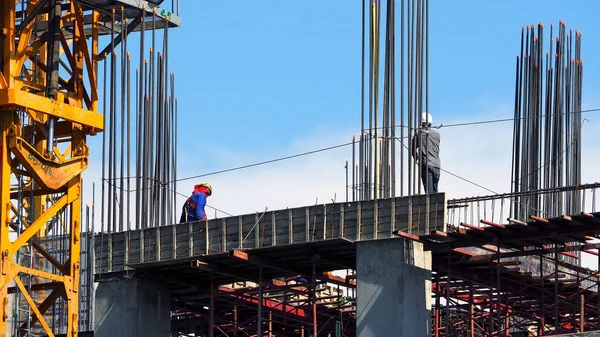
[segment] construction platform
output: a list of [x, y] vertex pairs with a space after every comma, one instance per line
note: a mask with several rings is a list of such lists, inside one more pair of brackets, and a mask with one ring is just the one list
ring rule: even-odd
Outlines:
[[[265, 321], [264, 331], [272, 332], [279, 336], [299, 336], [318, 328], [324, 331], [342, 331], [351, 335], [356, 335], [356, 297], [345, 293], [356, 287], [357, 253], [358, 242], [393, 238], [394, 231], [401, 229], [416, 235], [445, 230], [446, 218], [446, 194], [441, 194], [319, 205], [167, 226], [113, 233], [100, 233], [95, 236], [96, 281], [101, 283], [97, 311], [104, 314], [118, 316], [125, 313], [111, 311], [112, 303], [110, 297], [126, 288], [131, 289], [116, 297], [134, 297], [124, 302], [141, 304], [139, 297], [132, 295], [140, 291], [170, 294], [157, 302], [169, 305], [160, 310], [172, 310], [171, 331], [181, 333], [193, 333], [202, 335], [213, 326], [227, 336], [227, 331], [258, 331], [257, 319]], [[99, 335], [107, 336], [121, 328], [119, 318], [98, 328]], [[330, 272], [345, 269], [353, 272], [342, 278]], [[142, 322], [133, 317], [135, 327], [148, 328], [148, 322]], [[163, 327], [168, 323], [161, 321], [158, 325]], [[263, 318], [257, 318], [257, 305], [258, 311]]]
[[95, 238], [95, 260], [96, 274], [116, 273], [149, 264], [158, 264], [174, 260], [187, 263], [201, 256], [203, 258], [215, 254], [215, 259], [227, 252], [238, 249], [243, 250], [253, 248], [282, 247], [281, 251], [292, 248], [288, 245], [340, 238], [350, 241], [390, 238], [396, 230], [418, 235], [428, 233], [433, 230], [443, 232], [446, 224], [446, 197], [444, 193], [423, 195], [366, 201], [324, 204], [216, 219], [113, 233], [98, 233]]
[[[502, 224], [484, 220], [476, 224], [461, 223], [457, 226], [447, 224], [445, 194], [422, 196], [312, 206], [124, 232], [95, 235], [96, 281], [101, 282], [127, 279], [146, 280], [160, 284], [170, 293], [172, 331], [182, 333], [204, 333], [214, 327], [226, 335], [230, 331], [258, 331], [257, 316], [264, 321], [264, 329], [282, 336], [298, 336], [317, 327], [326, 331], [337, 331], [338, 327], [346, 333], [357, 334], [357, 298], [356, 293], [357, 247], [363, 243], [393, 237], [421, 243], [424, 251], [431, 251], [431, 277], [432, 336], [441, 337], [464, 331], [487, 333], [512, 331], [515, 336], [534, 328], [538, 333], [597, 330], [600, 326], [600, 298], [597, 287], [599, 280], [595, 272], [566, 261], [579, 258], [579, 252], [596, 255], [600, 244], [594, 241], [600, 231], [600, 213], [586, 213], [548, 218], [533, 216], [527, 222], [511, 219]], [[352, 270], [346, 277], [335, 276], [331, 270]]]

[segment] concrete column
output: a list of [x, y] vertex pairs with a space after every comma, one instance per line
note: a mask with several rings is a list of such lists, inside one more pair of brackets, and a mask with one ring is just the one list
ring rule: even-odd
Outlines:
[[431, 337], [431, 252], [424, 252], [421, 244], [403, 239], [395, 238], [381, 240], [363, 241], [357, 243], [357, 337], [378, 337], [382, 336]]
[[139, 279], [131, 279], [100, 283], [96, 291], [95, 314], [95, 337], [136, 337], [140, 336], [149, 337], [170, 337], [170, 314], [171, 297], [168, 288], [164, 285], [147, 280]]

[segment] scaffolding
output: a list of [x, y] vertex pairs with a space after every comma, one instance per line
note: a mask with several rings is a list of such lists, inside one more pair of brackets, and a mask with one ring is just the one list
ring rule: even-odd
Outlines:
[[[425, 249], [432, 251], [434, 308], [432, 336], [503, 336], [533, 333], [536, 337], [551, 334], [600, 330], [600, 319], [598, 288], [599, 283], [598, 272], [570, 262], [579, 259], [581, 255], [598, 256], [597, 234], [600, 229], [600, 213], [595, 212], [595, 201], [591, 213], [582, 212], [576, 215], [547, 218], [530, 215], [530, 221], [526, 222], [510, 218], [503, 224], [483, 219], [476, 225], [461, 222], [459, 226], [450, 226], [448, 232], [433, 232], [428, 235], [415, 236], [404, 232], [397, 232], [399, 236], [424, 243]], [[595, 193], [596, 184], [584, 185], [594, 189], [591, 193]]]

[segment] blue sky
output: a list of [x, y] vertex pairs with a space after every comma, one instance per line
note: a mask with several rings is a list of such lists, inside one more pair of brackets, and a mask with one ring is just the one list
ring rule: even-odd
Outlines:
[[[169, 32], [170, 68], [176, 75], [180, 127], [179, 132], [180, 177], [200, 174], [349, 141], [360, 129], [361, 1], [211, 1], [183, 0], [181, 4], [182, 26]], [[436, 123], [512, 117], [515, 57], [519, 54], [521, 26], [543, 22], [548, 27], [564, 19], [568, 27], [583, 31], [584, 85], [584, 108], [598, 108], [600, 60], [597, 56], [600, 37], [596, 18], [600, 5], [594, 1], [571, 3], [559, 1], [430, 1], [430, 108]], [[331, 152], [252, 169], [242, 172], [202, 178], [211, 182], [217, 192], [208, 203], [236, 214], [271, 207], [302, 205], [344, 194], [343, 161], [350, 158], [349, 148]], [[500, 192], [508, 191], [507, 179], [489, 179], [495, 173], [507, 175], [510, 156], [510, 124], [442, 132], [445, 167]], [[462, 193], [485, 193], [443, 175], [440, 188], [458, 196]], [[585, 115], [592, 122], [585, 128], [598, 128], [599, 114]], [[186, 195], [195, 181], [186, 181], [179, 185], [178, 190]], [[92, 149], [92, 163], [98, 163], [101, 146]], [[460, 137], [472, 137], [470, 144]], [[89, 173], [93, 180], [97, 179], [97, 173]], [[588, 144], [596, 152], [598, 145]]]
[[[182, 125], [180, 130], [182, 137], [190, 135], [190, 142], [182, 141], [182, 148], [210, 156], [214, 147], [233, 147], [260, 158], [279, 153], [297, 138], [310, 137], [316, 129], [339, 129], [358, 130], [360, 105], [360, 1], [321, 1], [276, 1], [227, 3], [203, 1], [181, 1], [183, 26], [171, 32], [171, 66], [176, 72]], [[584, 56], [596, 55], [598, 35], [594, 16], [585, 13], [597, 12], [599, 6], [590, 1], [576, 6], [567, 6], [561, 1], [431, 1], [430, 16], [430, 109], [440, 122], [476, 114], [484, 102], [505, 102], [513, 100], [515, 58], [519, 51], [521, 26], [541, 22], [548, 26], [563, 19], [569, 26], [584, 31]], [[586, 92], [597, 92], [599, 64], [591, 60], [586, 64], [584, 79]], [[210, 162], [202, 164], [198, 171], [214, 168]]]

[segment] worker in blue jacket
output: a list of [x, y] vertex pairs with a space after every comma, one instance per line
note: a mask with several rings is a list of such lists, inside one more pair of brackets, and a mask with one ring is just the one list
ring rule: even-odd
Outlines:
[[212, 194], [212, 188], [210, 184], [207, 183], [195, 184], [192, 195], [187, 199], [183, 206], [182, 213], [180, 220], [180, 223], [190, 222], [194, 221], [207, 220], [205, 209], [206, 202], [208, 197]]

